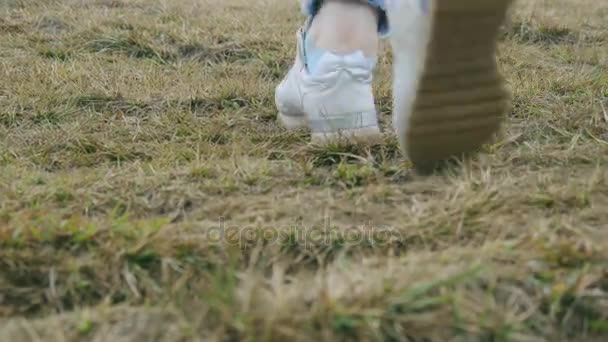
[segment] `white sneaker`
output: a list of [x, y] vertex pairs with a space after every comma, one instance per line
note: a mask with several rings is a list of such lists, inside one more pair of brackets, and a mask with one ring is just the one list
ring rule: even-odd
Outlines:
[[375, 142], [381, 137], [375, 107], [371, 84], [374, 65], [360, 52], [347, 55], [336, 55], [328, 52], [323, 55], [316, 65], [313, 73], [309, 73], [307, 66], [306, 53], [304, 48], [305, 36], [305, 30], [299, 30], [297, 35], [298, 47], [295, 63], [285, 78], [276, 89], [275, 100], [279, 113], [279, 118], [285, 127], [292, 129], [307, 127], [311, 130], [313, 143], [326, 143], [337, 140], [345, 139], [349, 141], [364, 142]]
[[512, 0], [388, 0], [387, 11], [392, 32], [393, 64], [393, 123], [403, 150], [416, 167], [425, 169], [442, 160], [476, 150], [490, 139], [498, 130], [504, 115], [510, 108], [509, 95], [504, 87], [504, 82], [497, 71], [496, 50], [499, 28], [503, 23]]

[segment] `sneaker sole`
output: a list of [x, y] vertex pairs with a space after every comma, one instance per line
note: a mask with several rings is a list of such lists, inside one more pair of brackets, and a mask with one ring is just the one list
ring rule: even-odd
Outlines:
[[383, 139], [379, 127], [364, 127], [366, 128], [350, 129], [345, 129], [338, 132], [326, 133], [311, 133], [311, 143], [317, 145], [326, 145], [340, 143], [370, 145], [374, 145], [382, 143]]
[[[496, 52], [499, 30], [504, 22], [512, 0], [437, 0], [428, 3], [432, 20], [430, 28], [430, 38], [424, 54], [419, 58], [424, 61], [416, 84], [411, 85], [416, 91], [400, 99], [397, 93], [395, 97], [395, 107], [400, 109], [396, 114], [401, 122], [396, 128], [404, 151], [417, 169], [424, 170], [435, 167], [439, 162], [477, 150], [499, 130], [505, 114], [510, 108], [510, 96], [505, 87], [505, 83], [499, 73], [496, 58]], [[412, 78], [412, 72], [400, 72], [396, 67], [395, 82], [404, 82], [403, 78]], [[408, 33], [395, 31], [395, 35]]]
[[291, 130], [307, 129], [308, 127], [307, 119], [304, 115], [300, 116], [294, 116], [284, 115], [283, 113], [279, 112], [278, 119], [279, 117], [279, 121], [286, 129]]

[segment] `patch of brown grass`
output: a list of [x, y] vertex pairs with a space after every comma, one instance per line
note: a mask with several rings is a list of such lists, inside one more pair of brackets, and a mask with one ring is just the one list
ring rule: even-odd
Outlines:
[[[485, 341], [604, 340], [608, 334], [608, 106], [607, 5], [591, 0], [520, 1], [501, 40], [500, 63], [513, 91], [515, 106], [507, 121], [503, 138], [475, 157], [427, 178], [415, 175], [399, 152], [395, 138], [388, 134], [384, 146], [309, 146], [306, 132], [286, 132], [275, 122], [274, 87], [290, 64], [294, 48], [293, 34], [300, 21], [296, 4], [284, 1], [186, 1], [126, 0], [120, 1], [36, 0], [0, 2], [0, 275], [0, 341], [66, 340], [181, 341], [203, 338], [214, 340], [481, 340]], [[375, 90], [384, 128], [390, 123], [390, 55], [381, 58]]]

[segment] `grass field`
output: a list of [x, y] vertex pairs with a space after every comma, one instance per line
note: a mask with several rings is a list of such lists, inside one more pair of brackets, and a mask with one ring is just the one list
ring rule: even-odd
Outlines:
[[515, 103], [499, 140], [485, 147], [480, 155], [429, 177], [416, 176], [388, 130], [391, 109], [389, 49], [380, 60], [375, 90], [387, 141], [381, 147], [311, 146], [307, 132], [288, 133], [275, 122], [274, 88], [293, 61], [295, 31], [301, 21], [296, 0], [0, 0], [0, 341], [189, 341], [193, 340], [312, 341], [346, 340], [393, 341], [604, 341], [608, 336], [608, 30], [608, 2], [591, 0], [520, 0], [502, 34], [499, 59]]

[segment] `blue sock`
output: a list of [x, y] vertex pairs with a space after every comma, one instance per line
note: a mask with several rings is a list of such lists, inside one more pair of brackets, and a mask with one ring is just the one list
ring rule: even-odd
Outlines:
[[357, 51], [352, 53], [348, 53], [341, 55], [336, 54], [327, 50], [317, 47], [310, 36], [308, 35], [305, 37], [304, 48], [306, 56], [306, 64], [308, 73], [315, 74], [317, 70], [317, 67], [325, 54], [331, 54], [337, 56], [361, 55], [362, 60], [365, 64], [369, 64], [370, 69], [376, 64], [376, 60], [372, 58], [368, 58], [363, 55], [361, 51]]
[[306, 54], [306, 63], [309, 73], [314, 74], [316, 67], [324, 54], [328, 52], [328, 51], [324, 49], [318, 48], [312, 40], [311, 36], [307, 35], [305, 38], [305, 47], [304, 47]]

